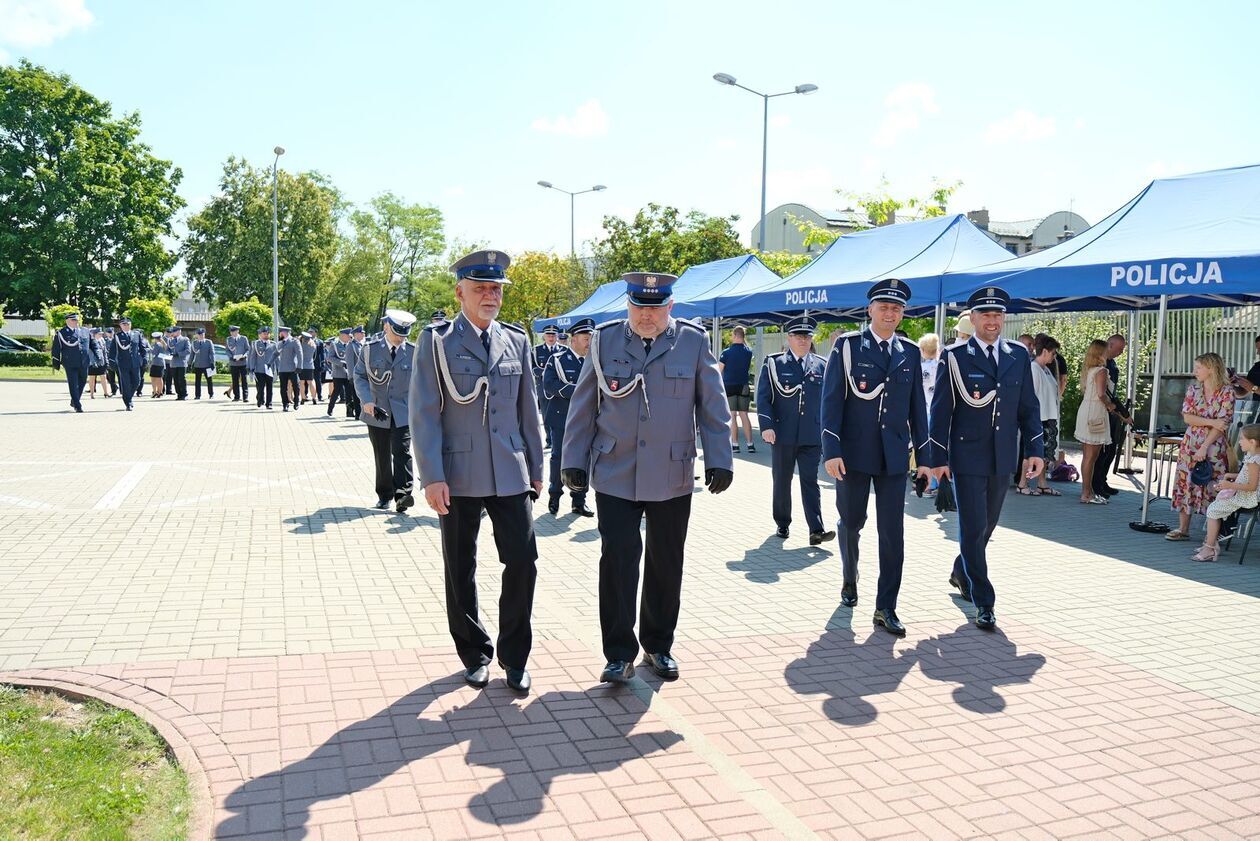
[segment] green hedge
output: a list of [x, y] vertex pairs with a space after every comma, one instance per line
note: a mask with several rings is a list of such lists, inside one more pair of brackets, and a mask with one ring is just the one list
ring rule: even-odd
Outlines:
[[36, 351], [45, 352], [49, 351], [50, 347], [50, 336], [20, 336], [10, 334], [10, 338], [30, 347]]
[[51, 367], [52, 363], [51, 354], [47, 353], [11, 351], [0, 351], [0, 367]]

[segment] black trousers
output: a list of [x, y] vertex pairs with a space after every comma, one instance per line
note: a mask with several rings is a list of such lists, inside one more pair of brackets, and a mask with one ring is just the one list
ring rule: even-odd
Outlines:
[[265, 404], [269, 409], [272, 404], [273, 382], [273, 376], [260, 373], [255, 373], [255, 380], [257, 401], [257, 406], [261, 407]]
[[880, 572], [877, 587], [876, 609], [895, 609], [904, 567], [904, 511], [907, 474], [903, 472], [892, 474], [868, 474], [849, 469], [842, 481], [837, 482], [838, 535], [842, 559], [843, 581], [857, 583], [860, 533], [866, 521], [869, 496], [872, 484], [875, 490]]
[[197, 368], [195, 371], [194, 394], [195, 398], [199, 399], [201, 395], [202, 378], [205, 378], [207, 388], [208, 396], [213, 399], [213, 369], [207, 369]]
[[995, 604], [995, 593], [988, 576], [987, 563], [987, 545], [997, 525], [1011, 478], [1010, 474], [992, 475], [961, 475], [952, 472], [958, 510], [960, 552], [954, 562], [953, 575], [967, 582], [975, 605], [981, 608], [993, 608]]
[[775, 443], [772, 447], [772, 515], [778, 527], [787, 528], [792, 521], [792, 508], [791, 485], [794, 471], [798, 473], [804, 511], [808, 528], [811, 533], [824, 531], [821, 509], [821, 494], [818, 479], [818, 470], [821, 453], [821, 445], [800, 446]]
[[173, 369], [168, 365], [166, 365], [163, 370], [163, 393], [169, 393], [172, 391]]
[[[565, 433], [565, 419], [562, 415], [560, 419], [546, 424], [546, 432], [552, 447], [549, 458], [549, 483], [548, 488], [549, 496], [553, 498], [562, 497], [565, 490], [560, 477], [562, 457], [562, 445]], [[586, 492], [571, 491], [572, 504], [576, 507], [585, 503]]]
[[106, 380], [110, 395], [118, 392], [118, 381], [116, 369], [107, 366], [106, 373]]
[[178, 399], [186, 399], [187, 395], [186, 369], [181, 367], [171, 368], [171, 382]]
[[142, 381], [140, 369], [125, 366], [118, 369], [118, 376], [119, 388], [126, 406], [131, 407], [133, 398], [138, 392], [139, 385]]
[[245, 366], [230, 366], [232, 384], [230, 393], [233, 400], [248, 401], [248, 372]]
[[391, 428], [371, 426], [366, 427], [373, 450], [375, 465], [375, 480], [377, 496], [380, 500], [397, 499], [412, 493], [413, 477], [410, 430], [408, 426], [399, 427], [393, 426], [391, 417]]
[[499, 608], [498, 658], [507, 668], [525, 668], [532, 645], [531, 615], [536, 578], [537, 549], [532, 516], [532, 500], [528, 493], [502, 497], [452, 497], [447, 514], [439, 517], [444, 563], [448, 625], [460, 659], [467, 669], [489, 664], [494, 656], [494, 647], [480, 619], [476, 581], [476, 547], [483, 509], [491, 521], [500, 563], [504, 565]]
[[[640, 646], [649, 653], [670, 653], [680, 610], [684, 548], [693, 498], [690, 493], [663, 501], [641, 502], [595, 492], [601, 547], [599, 582], [600, 618], [603, 650], [606, 660], [634, 661]], [[634, 631], [636, 616], [635, 603], [639, 582], [639, 565], [641, 553], [643, 560], [643, 586], [639, 610], [640, 632], [637, 639]], [[646, 549], [639, 528], [645, 516], [646, 520]]]
[[353, 407], [351, 402], [354, 389], [350, 389], [349, 380], [345, 378], [333, 378], [328, 405], [327, 414], [331, 416], [333, 408], [340, 398], [346, 405], [346, 416], [350, 417], [354, 415]]
[[282, 394], [282, 400], [283, 406], [287, 409], [292, 401], [295, 410], [297, 408], [299, 397], [298, 373], [294, 372], [279, 372], [280, 387]]
[[81, 408], [81, 399], [88, 377], [87, 368], [81, 367], [64, 367], [72, 408], [77, 409]]

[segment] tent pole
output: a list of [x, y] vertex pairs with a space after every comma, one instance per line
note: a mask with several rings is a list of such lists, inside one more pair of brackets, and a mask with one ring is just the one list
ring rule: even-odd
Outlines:
[[[1138, 323], [1139, 315], [1137, 309], [1132, 309], [1129, 314], [1128, 342], [1127, 387], [1126, 393], [1131, 406], [1130, 413], [1136, 404], [1137, 361], [1139, 341], [1138, 330]], [[1133, 439], [1131, 434], [1126, 433], [1125, 440], [1124, 468], [1121, 472], [1132, 475], [1133, 445]]]
[[1167, 294], [1160, 295], [1156, 337], [1156, 345], [1151, 402], [1149, 412], [1148, 435], [1146, 446], [1145, 476], [1141, 522], [1147, 524], [1153, 473], [1152, 472], [1157, 422], [1159, 396], [1161, 383], [1162, 361], [1162, 348], [1166, 323], [1167, 307]]
[[940, 340], [942, 348], [944, 345], [945, 320], [946, 316], [944, 302], [939, 302], [936, 307], [935, 318], [935, 332]]
[[720, 316], [714, 316], [713, 323], [713, 334], [711, 338], [713, 355], [717, 359], [721, 354], [721, 327]]

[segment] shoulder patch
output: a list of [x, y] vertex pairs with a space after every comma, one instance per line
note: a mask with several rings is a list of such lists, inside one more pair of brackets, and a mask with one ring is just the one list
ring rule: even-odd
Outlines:
[[439, 335], [444, 337], [454, 322], [447, 320], [434, 323], [430, 323], [423, 328], [426, 332], [431, 331], [435, 332]]
[[500, 326], [513, 331], [521, 335], [527, 335], [526, 331], [523, 327], [510, 323], [499, 322]]
[[707, 330], [703, 326], [696, 322], [688, 319], [683, 319], [676, 319], [676, 323], [681, 327], [685, 327], [703, 333], [707, 333]]
[[596, 327], [597, 330], [603, 330], [625, 324], [626, 320], [624, 319], [614, 319], [612, 320], [606, 321], [599, 323]]
[[862, 332], [861, 330], [852, 330], [854, 331], [849, 331], [842, 334], [841, 338], [850, 338], [860, 336]]

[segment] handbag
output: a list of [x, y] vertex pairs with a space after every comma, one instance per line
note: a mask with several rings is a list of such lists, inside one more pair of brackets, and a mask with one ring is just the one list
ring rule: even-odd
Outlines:
[[1091, 417], [1087, 419], [1087, 431], [1093, 435], [1102, 435], [1108, 433], [1108, 424], [1106, 418]]
[[1211, 462], [1207, 460], [1203, 460], [1195, 463], [1190, 470], [1190, 481], [1194, 484], [1200, 486], [1206, 486], [1211, 482], [1213, 475], [1213, 468]]

